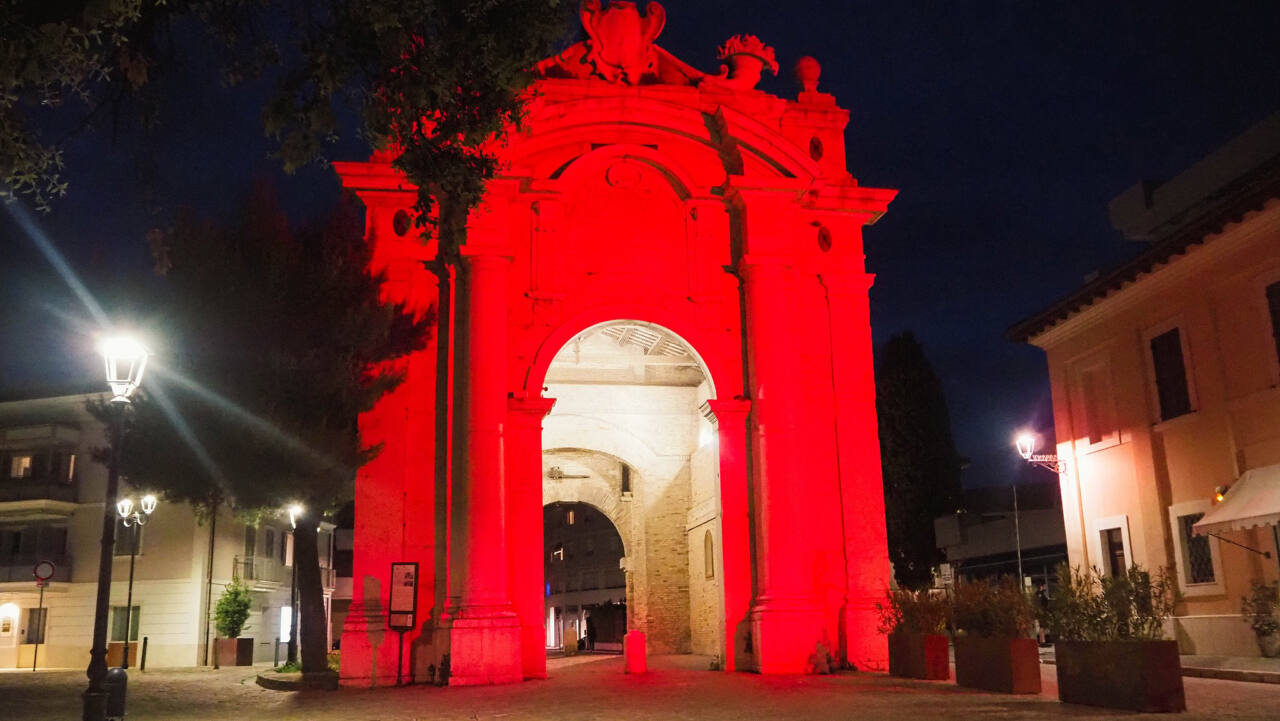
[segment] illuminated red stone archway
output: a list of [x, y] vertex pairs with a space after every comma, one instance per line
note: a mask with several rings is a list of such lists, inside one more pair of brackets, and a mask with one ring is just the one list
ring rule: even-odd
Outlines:
[[726, 668], [773, 673], [805, 673], [819, 648], [862, 668], [884, 666], [884, 641], [875, 632], [874, 602], [888, 581], [867, 294], [873, 278], [864, 271], [861, 228], [883, 215], [895, 192], [860, 187], [845, 167], [843, 133], [849, 114], [817, 88], [817, 63], [800, 63], [802, 89], [795, 101], [754, 90], [761, 69], [775, 69], [772, 50], [751, 37], [734, 37], [720, 49], [728, 71], [708, 76], [650, 43], [662, 24], [656, 2], [643, 15], [629, 2], [600, 8], [583, 4], [590, 39], [545, 62], [525, 125], [502, 148], [503, 169], [455, 239], [461, 262], [440, 281], [427, 267], [437, 256], [437, 241], [422, 245], [402, 223], [414, 196], [384, 157], [335, 165], [344, 183], [364, 199], [374, 268], [388, 273], [387, 295], [417, 305], [450, 308], [444, 353], [433, 344], [406, 361], [407, 382], [360, 419], [363, 435], [384, 450], [357, 478], [353, 601], [343, 634], [342, 677], [349, 685], [394, 683], [398, 636], [386, 630], [389, 563], [419, 561], [419, 626], [405, 637], [408, 671], [421, 683], [447, 663], [452, 684], [498, 683], [545, 675], [541, 565], [541, 426], [554, 401], [541, 391], [552, 357], [574, 334], [603, 321], [634, 317], [669, 328], [696, 349], [717, 391], [706, 407], [719, 433]]

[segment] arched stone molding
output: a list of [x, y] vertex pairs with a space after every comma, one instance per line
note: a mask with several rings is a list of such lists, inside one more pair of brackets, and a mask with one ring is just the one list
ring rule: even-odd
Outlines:
[[693, 319], [688, 310], [687, 299], [656, 299], [648, 304], [623, 303], [602, 305], [586, 309], [568, 318], [545, 336], [532, 355], [520, 393], [529, 394], [540, 393], [551, 363], [562, 348], [577, 335], [597, 325], [613, 320], [632, 319], [658, 325], [680, 337], [698, 360], [710, 384], [712, 398], [718, 397], [718, 388], [741, 388], [741, 368], [735, 369], [726, 358], [706, 353], [704, 349], [714, 349], [719, 347]]

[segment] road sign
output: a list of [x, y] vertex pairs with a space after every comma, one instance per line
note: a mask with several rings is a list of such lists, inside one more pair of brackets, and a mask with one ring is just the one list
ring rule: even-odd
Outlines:
[[37, 580], [37, 585], [43, 585], [54, 575], [56, 568], [55, 564], [48, 560], [40, 560], [33, 568], [33, 575]]

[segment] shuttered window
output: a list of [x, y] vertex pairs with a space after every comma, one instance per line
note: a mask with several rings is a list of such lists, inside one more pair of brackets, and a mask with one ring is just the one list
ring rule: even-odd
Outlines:
[[1192, 410], [1179, 329], [1174, 328], [1151, 339], [1150, 348], [1155, 378], [1161, 420], [1168, 420], [1188, 413]]
[[1280, 357], [1280, 282], [1276, 282], [1266, 287], [1266, 296], [1272, 333], [1277, 353], [1277, 357]]

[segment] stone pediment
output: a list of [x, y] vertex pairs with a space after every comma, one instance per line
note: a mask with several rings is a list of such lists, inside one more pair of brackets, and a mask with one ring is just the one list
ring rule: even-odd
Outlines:
[[736, 35], [718, 49], [718, 58], [727, 64], [721, 66], [719, 74], [706, 73], [681, 60], [653, 42], [665, 26], [666, 12], [659, 2], [649, 2], [642, 13], [634, 2], [615, 0], [606, 6], [599, 0], [583, 0], [579, 14], [588, 38], [537, 64], [536, 71], [541, 77], [568, 79], [597, 79], [625, 85], [668, 85], [709, 87], [727, 90], [753, 89], [766, 69], [776, 75], [778, 68], [773, 50], [753, 35]]

